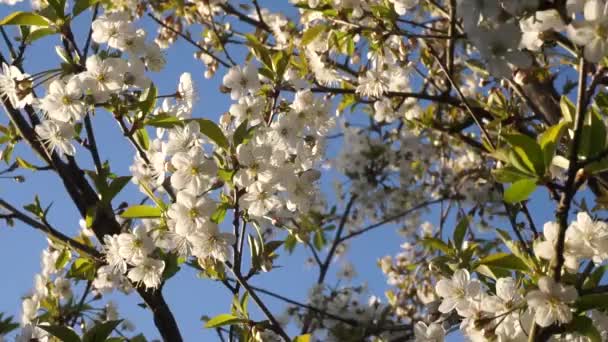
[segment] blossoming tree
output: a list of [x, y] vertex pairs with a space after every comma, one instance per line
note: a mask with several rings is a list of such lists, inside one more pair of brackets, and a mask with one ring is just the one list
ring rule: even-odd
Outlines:
[[[133, 336], [106, 295], [118, 291], [141, 297], [164, 341], [183, 341], [179, 325], [163, 295], [163, 287], [180, 269], [194, 268], [205, 281], [222, 283], [232, 303], [223, 314], [205, 319], [205, 327], [216, 330], [219, 341], [440, 341], [456, 330], [472, 341], [608, 340], [608, 285], [604, 285], [608, 254], [608, 224], [604, 212], [608, 203], [608, 91], [608, 3], [604, 0], [293, 0], [289, 2], [234, 0], [32, 0], [31, 10], [14, 12], [1, 20], [0, 95], [6, 117], [0, 128], [4, 177], [36, 183], [35, 175], [25, 180], [18, 173], [23, 169], [55, 174], [80, 214], [81, 232], [72, 237], [50, 218], [44, 191], [24, 207], [5, 192], [0, 198], [0, 218], [8, 225], [27, 225], [49, 238], [31, 294], [23, 299], [20, 323], [0, 316], [0, 341], [10, 333], [18, 341], [146, 341], [143, 334]], [[401, 254], [378, 261], [391, 289], [375, 297], [358, 285], [328, 285], [327, 275], [351, 242], [381, 227], [398, 228], [403, 237]], [[198, 94], [190, 73], [183, 73], [176, 88], [150, 80], [166, 66], [166, 53], [178, 39], [188, 43], [207, 79], [219, 78], [232, 103], [217, 121], [193, 106]], [[251, 285], [274, 270], [284, 255], [297, 249], [305, 250], [319, 275], [305, 303], [292, 299], [293, 294]], [[116, 121], [115, 136], [132, 144], [131, 174], [115, 174], [111, 152], [95, 142], [96, 120], [101, 115]], [[38, 69], [25, 63], [33, 46], [45, 40], [57, 45], [54, 68]], [[117, 203], [116, 196], [130, 190], [144, 199], [131, 203]], [[529, 204], [554, 212], [553, 220], [542, 223]], [[273, 312], [265, 301], [269, 296], [284, 302], [286, 312]], [[348, 265], [338, 272], [347, 279], [355, 271]], [[167, 95], [158, 92], [165, 88], [177, 89]], [[0, 0], [12, 6], [17, 0]]]

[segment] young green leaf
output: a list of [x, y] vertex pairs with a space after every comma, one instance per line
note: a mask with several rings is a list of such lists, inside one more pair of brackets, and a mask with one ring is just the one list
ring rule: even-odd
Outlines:
[[67, 342], [80, 342], [81, 340], [77, 333], [71, 328], [67, 326], [59, 325], [38, 325], [38, 327], [49, 333], [53, 336], [57, 337], [60, 341]]
[[293, 342], [310, 342], [311, 340], [311, 334], [304, 334], [306, 335], [301, 335], [294, 338]]
[[207, 119], [195, 119], [195, 121], [199, 123], [200, 131], [202, 133], [210, 139], [216, 144], [220, 147], [225, 149], [229, 147], [229, 143], [228, 140], [219, 126], [212, 121]]
[[583, 336], [587, 337], [590, 342], [601, 342], [602, 340], [601, 335], [595, 326], [593, 321], [591, 318], [584, 316], [575, 316], [572, 320], [567, 327], [568, 331], [574, 331], [578, 333]]
[[534, 139], [522, 134], [505, 134], [503, 137], [513, 149], [516, 154], [523, 162], [530, 169], [538, 176], [543, 176], [545, 171], [545, 165], [544, 156], [540, 146]]
[[0, 20], [0, 26], [11, 25], [36, 26], [45, 27], [50, 25], [49, 21], [44, 17], [38, 14], [27, 12], [23, 12], [19, 11], [11, 14]]
[[462, 247], [463, 242], [469, 226], [470, 218], [468, 215], [462, 218], [459, 222], [454, 230], [453, 234], [453, 238], [454, 244], [456, 249], [460, 250]]
[[327, 31], [328, 27], [324, 24], [318, 24], [309, 28], [303, 33], [302, 37], [301, 42], [304, 46], [307, 45], [313, 41], [323, 32]]
[[86, 331], [82, 338], [82, 342], [105, 342], [107, 338], [111, 335], [113, 330], [120, 324], [122, 320], [117, 320], [113, 321], [110, 321], [98, 324]]
[[562, 121], [557, 124], [550, 127], [544, 132], [539, 136], [539, 143], [542, 150], [546, 169], [550, 166], [557, 147], [567, 125], [566, 121]]
[[536, 188], [536, 179], [523, 179], [513, 183], [509, 188], [505, 190], [504, 194], [504, 198], [505, 202], [510, 203], [517, 203], [525, 200], [533, 193]]
[[223, 326], [227, 325], [231, 325], [243, 323], [247, 322], [248, 320], [229, 314], [222, 314], [215, 316], [205, 323], [205, 328], [214, 328]]
[[72, 11], [72, 16], [75, 17], [77, 16], [87, 9], [100, 1], [101, 0], [76, 0]]
[[135, 205], [126, 209], [121, 215], [121, 217], [126, 218], [156, 218], [161, 216], [162, 212], [160, 208], [146, 205]]

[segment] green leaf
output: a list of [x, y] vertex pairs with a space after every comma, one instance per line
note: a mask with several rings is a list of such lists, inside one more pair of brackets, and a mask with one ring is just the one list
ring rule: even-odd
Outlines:
[[591, 318], [584, 316], [575, 316], [572, 321], [568, 324], [567, 331], [573, 331], [577, 332], [582, 335], [587, 337], [591, 342], [601, 342], [602, 340], [601, 335], [595, 326]]
[[557, 147], [560, 140], [564, 132], [567, 125], [566, 121], [562, 121], [557, 124], [550, 127], [544, 132], [539, 136], [539, 143], [542, 150], [546, 169], [550, 166]]
[[221, 314], [212, 318], [208, 321], [205, 324], [205, 328], [214, 328], [223, 326], [227, 325], [231, 325], [243, 323], [248, 322], [248, 320], [229, 314]]
[[599, 114], [596, 110], [591, 110], [586, 119], [586, 123], [581, 136], [581, 145], [578, 152], [581, 157], [590, 157], [599, 154], [604, 151], [606, 144], [607, 131], [605, 124]]
[[581, 312], [587, 311], [593, 309], [600, 309], [604, 310], [608, 309], [608, 294], [591, 294], [579, 297], [575, 303], [576, 308]]
[[47, 0], [47, 1], [54, 11], [58, 18], [63, 18], [65, 17], [64, 13], [65, 7], [65, 0]]
[[431, 249], [436, 250], [442, 251], [443, 253], [447, 254], [450, 252], [450, 248], [446, 243], [439, 239], [435, 238], [425, 238], [422, 242], [423, 246], [424, 246]]
[[230, 207], [231, 206], [227, 203], [220, 203], [216, 208], [216, 210], [212, 213], [211, 217], [211, 221], [217, 224], [220, 224], [225, 218], [227, 211]]
[[35, 26], [39, 26], [44, 27], [49, 26], [49, 21], [44, 17], [35, 13], [25, 12], [18, 11], [11, 14], [0, 20], [0, 26], [11, 25]]
[[243, 143], [248, 134], [248, 120], [244, 120], [236, 129], [234, 133], [233, 138], [234, 147], [236, 147]]
[[142, 113], [142, 118], [144, 118], [148, 115], [153, 111], [155, 106], [158, 93], [154, 83], [151, 83], [149, 88], [140, 96], [140, 101], [138, 106]]
[[316, 249], [321, 251], [326, 244], [326, 239], [324, 234], [322, 230], [317, 230], [316, 232], [315, 230], [313, 242]]
[[232, 179], [236, 172], [234, 170], [218, 169], [218, 177], [227, 183], [231, 183], [232, 181]]
[[180, 259], [178, 255], [171, 253], [170, 254], [166, 254], [163, 258], [163, 259], [165, 263], [165, 268], [162, 275], [163, 280], [167, 280], [174, 276], [181, 268], [179, 265], [180, 265]]
[[460, 250], [462, 247], [463, 242], [467, 231], [469, 226], [470, 217], [467, 215], [462, 218], [459, 222], [454, 230], [453, 235], [453, 239], [455, 246], [456, 249]]
[[35, 30], [31, 32], [27, 35], [26, 40], [27, 43], [31, 43], [37, 40], [47, 36], [50, 35], [57, 33], [57, 32], [56, 28], [52, 27], [43, 27]]
[[303, 45], [307, 45], [313, 41], [315, 40], [315, 38], [328, 29], [327, 25], [323, 24], [318, 24], [309, 28], [303, 33], [302, 37], [301, 42]]
[[126, 218], [157, 218], [161, 216], [162, 212], [160, 208], [146, 205], [135, 205], [126, 209], [121, 215], [121, 217]]
[[84, 280], [94, 280], [96, 272], [96, 267], [94, 262], [90, 259], [81, 257], [75, 260], [68, 272], [67, 277], [72, 278]]
[[183, 125], [183, 121], [178, 118], [177, 117], [165, 114], [159, 114], [146, 119], [144, 123], [145, 125], [154, 126], [152, 127], [172, 128], [179, 125]]
[[478, 265], [478, 266], [474, 268], [475, 272], [495, 280], [498, 280], [499, 278], [508, 277], [512, 276], [512, 275], [511, 271], [505, 269], [499, 268], [494, 267], [486, 265]]
[[572, 122], [576, 112], [576, 108], [573, 103], [569, 100], [567, 96], [562, 96], [560, 102], [560, 110], [561, 108], [562, 115], [566, 121], [566, 122], [570, 123]]
[[493, 268], [498, 268], [511, 271], [516, 270], [525, 272], [529, 272], [529, 268], [523, 260], [512, 254], [508, 253], [498, 253], [485, 257], [478, 261], [479, 264], [489, 266]]
[[246, 34], [245, 36], [247, 40], [247, 44], [251, 49], [256, 58], [262, 62], [266, 67], [272, 70], [273, 66], [272, 61], [269, 50], [259, 41], [257, 37], [251, 34]]
[[137, 142], [144, 150], [148, 150], [149, 149], [150, 139], [147, 131], [144, 126], [135, 132], [135, 138]]
[[105, 342], [107, 338], [111, 335], [112, 331], [120, 324], [122, 320], [116, 320], [97, 324], [92, 328], [87, 331], [83, 336], [82, 342]]
[[601, 280], [608, 269], [608, 265], [604, 265], [597, 267], [587, 278], [583, 286], [583, 289], [589, 289], [598, 286]]
[[504, 134], [503, 137], [513, 149], [513, 150], [526, 166], [537, 175], [544, 176], [545, 168], [544, 156], [540, 146], [534, 139], [522, 134]]
[[306, 335], [301, 335], [294, 338], [293, 341], [294, 342], [310, 342], [311, 340], [311, 334], [304, 334]]
[[77, 333], [72, 329], [70, 327], [57, 325], [38, 325], [38, 327], [46, 331], [52, 335], [56, 337], [63, 342], [80, 342], [81, 340]]
[[120, 191], [128, 184], [132, 177], [130, 176], [121, 176], [113, 179], [109, 185], [104, 193], [102, 193], [102, 200], [106, 203], [110, 203], [111, 200], [115, 198]]
[[193, 119], [198, 123], [200, 128], [200, 132], [207, 136], [210, 139], [220, 147], [225, 149], [229, 147], [229, 143], [228, 140], [219, 126], [212, 121], [207, 119]]
[[496, 169], [492, 170], [492, 174], [497, 182], [504, 183], [512, 183], [517, 181], [523, 179], [534, 177], [534, 175], [527, 173], [525, 173], [520, 170], [512, 165], [507, 166], [500, 169]]
[[505, 202], [510, 203], [517, 203], [527, 199], [534, 191], [536, 188], [536, 179], [523, 179], [513, 183], [509, 188], [505, 190], [504, 194], [504, 198]]
[[101, 0], [76, 0], [72, 12], [72, 16], [75, 17], [77, 16], [87, 9], [100, 1]]
[[60, 270], [70, 261], [71, 257], [72, 256], [70, 251], [68, 248], [64, 248], [59, 255], [55, 263], [55, 269]]

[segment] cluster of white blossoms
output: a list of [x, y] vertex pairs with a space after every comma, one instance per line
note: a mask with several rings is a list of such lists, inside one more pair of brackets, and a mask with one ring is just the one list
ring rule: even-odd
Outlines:
[[[570, 271], [577, 272], [581, 260], [590, 259], [598, 265], [608, 259], [608, 223], [601, 221], [595, 221], [585, 212], [578, 212], [576, 221], [572, 222], [566, 231], [565, 245], [564, 250], [565, 265]], [[556, 253], [555, 248], [555, 244], [558, 239], [559, 224], [555, 222], [546, 222], [543, 228], [544, 241], [537, 241], [534, 246], [534, 251], [536, 255], [545, 260], [553, 260]]]
[[[109, 47], [128, 55], [127, 59], [119, 58], [101, 54], [88, 57], [81, 72], [75, 73], [62, 71], [60, 77], [50, 82], [45, 96], [40, 99], [34, 98], [32, 89], [33, 78], [21, 72], [17, 67], [4, 65], [2, 74], [0, 74], [0, 89], [16, 108], [22, 108], [27, 105], [33, 105], [45, 114], [45, 119], [34, 129], [41, 139], [51, 150], [61, 154], [74, 155], [75, 148], [72, 142], [76, 134], [75, 126], [86, 116], [94, 112], [95, 107], [106, 104], [114, 98], [133, 90], [146, 89], [150, 84], [150, 80], [145, 74], [146, 70], [159, 71], [164, 67], [165, 60], [158, 46], [154, 43], [145, 43], [145, 31], [135, 29], [126, 13], [114, 12], [99, 17], [92, 24], [92, 40], [99, 44], [107, 43]], [[62, 47], [57, 49], [61, 56], [66, 54]]]
[[[315, 336], [322, 341], [337, 342], [343, 341], [346, 332], [351, 332], [353, 337], [364, 336], [360, 328], [367, 326], [371, 327], [380, 320], [389, 307], [376, 296], [369, 296], [367, 286], [341, 286], [337, 288], [328, 289], [323, 286], [314, 286], [309, 293], [309, 305], [335, 317], [341, 317], [340, 321], [326, 315], [318, 315], [314, 320], [321, 325]], [[316, 316], [314, 312], [299, 311], [297, 307], [287, 308], [287, 319], [293, 319], [297, 325], [305, 324], [312, 314]], [[386, 331], [380, 330], [371, 334], [379, 338], [390, 340], [397, 340], [404, 337], [404, 332], [397, 329], [393, 331]], [[390, 324], [387, 319], [384, 324]], [[357, 322], [356, 324], [346, 322]]]
[[540, 1], [503, 1], [493, 0], [480, 2], [473, 0], [458, 0], [458, 13], [463, 19], [463, 26], [470, 39], [487, 63], [488, 71], [493, 75], [499, 77], [510, 77], [514, 68], [529, 68], [533, 63], [532, 53], [540, 51], [545, 39], [551, 39], [551, 33], [564, 33], [575, 44], [584, 48], [584, 58], [593, 63], [599, 62], [608, 52], [608, 36], [604, 33], [608, 27], [607, 15], [608, 7], [605, 0], [576, 0], [568, 1], [566, 7], [568, 14], [571, 18], [571, 22], [566, 24], [561, 14], [555, 9], [540, 10]]
[[[296, 210], [304, 213], [308, 212], [316, 200], [317, 194], [315, 183], [321, 173], [316, 169], [324, 157], [325, 147], [325, 138], [334, 124], [333, 119], [328, 116], [331, 103], [315, 96], [310, 90], [304, 89], [295, 93], [293, 101], [282, 111], [265, 112], [264, 107], [268, 104], [255, 95], [260, 87], [260, 80], [255, 67], [249, 65], [241, 69], [237, 67], [231, 68], [223, 79], [223, 84], [230, 92], [232, 99], [239, 102], [231, 106], [227, 123], [236, 128], [246, 121], [250, 125], [255, 125], [251, 139], [236, 147], [236, 158], [237, 166], [234, 180], [235, 186], [247, 190], [239, 199], [239, 204], [253, 218], [265, 218], [280, 222], [292, 216]], [[226, 125], [228, 133], [232, 130]]]

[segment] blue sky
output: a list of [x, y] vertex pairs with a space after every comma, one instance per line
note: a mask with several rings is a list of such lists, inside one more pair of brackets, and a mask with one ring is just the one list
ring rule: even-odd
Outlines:
[[[207, 279], [198, 279], [192, 270], [184, 269], [167, 283], [164, 290], [166, 299], [173, 311], [186, 341], [200, 340], [211, 341], [218, 339], [214, 331], [205, 330], [199, 318], [203, 315], [212, 316], [229, 311], [231, 295], [222, 285]], [[41, 233], [21, 224], [9, 229], [2, 223], [0, 227], [0, 264], [4, 269], [0, 290], [0, 311], [19, 316], [21, 296], [27, 293], [33, 284], [33, 275], [40, 270], [39, 254], [46, 246], [45, 238]], [[194, 49], [181, 39], [167, 53], [168, 66], [163, 72], [151, 75], [161, 94], [173, 93], [182, 72], [191, 72], [199, 90], [199, 100], [195, 108], [195, 117], [217, 119], [221, 113], [227, 111], [231, 103], [229, 96], [218, 91], [224, 69], [210, 81], [203, 78], [204, 69], [201, 63], [192, 58]], [[39, 194], [43, 204], [54, 203], [49, 217], [51, 223], [65, 233], [74, 235], [78, 230], [79, 215], [56, 176], [48, 172], [31, 173], [27, 171], [20, 171], [26, 178], [26, 183], [18, 184], [8, 179], [0, 179], [0, 197], [18, 205], [31, 203], [35, 194]], [[372, 293], [383, 299], [386, 288], [385, 278], [376, 265], [378, 258], [397, 253], [403, 241], [391, 226], [371, 232], [355, 241], [349, 247], [349, 259], [355, 264], [358, 276], [353, 283], [365, 282]], [[254, 278], [251, 284], [269, 289], [296, 300], [305, 301], [307, 291], [317, 278], [316, 270], [308, 268], [303, 263], [308, 254], [299, 247], [292, 256], [286, 256], [286, 252], [282, 251], [278, 264], [285, 266]], [[112, 118], [104, 112], [99, 112], [94, 119], [97, 139], [102, 159], [110, 159], [113, 171], [119, 175], [127, 175], [135, 151], [121, 135]], [[149, 312], [136, 305], [142, 301], [135, 294], [130, 296], [116, 295], [111, 296], [119, 305], [119, 311], [149, 338], [158, 336]], [[59, 41], [54, 37], [36, 43], [27, 54], [25, 64], [27, 72], [32, 73], [57, 66], [59, 60], [53, 48]], [[553, 213], [547, 209], [547, 199], [544, 190], [534, 196], [531, 206], [533, 214], [537, 215], [537, 226], [550, 219]], [[141, 196], [134, 185], [129, 185], [114, 203], [139, 200]], [[16, 154], [35, 164], [41, 163], [24, 148], [18, 148]], [[84, 167], [92, 167], [89, 156], [79, 149], [79, 160]], [[281, 313], [283, 304], [266, 297], [270, 307]], [[25, 6], [11, 7], [0, 5], [0, 16], [4, 17], [12, 10]], [[83, 21], [76, 23], [76, 35], [82, 37], [83, 32]], [[324, 192], [331, 192], [330, 182], [323, 182]], [[147, 39], [152, 39], [156, 31], [150, 28]], [[6, 116], [0, 116], [0, 124], [8, 123]], [[335, 281], [334, 272], [330, 272], [329, 284]], [[437, 212], [433, 211], [428, 218], [437, 218]], [[452, 336], [451, 341], [461, 340], [461, 336]], [[144, 21], [139, 26], [150, 27], [149, 22]], [[1, 44], [2, 53], [6, 54], [5, 47]]]

